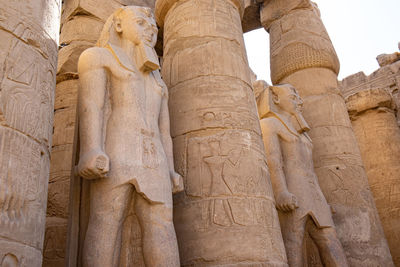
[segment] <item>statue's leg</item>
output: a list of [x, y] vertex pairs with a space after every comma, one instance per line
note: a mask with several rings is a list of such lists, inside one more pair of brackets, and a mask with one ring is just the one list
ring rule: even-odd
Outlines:
[[337, 236], [335, 228], [331, 227], [322, 228], [318, 228], [315, 224], [313, 220], [309, 220], [307, 224], [307, 229], [311, 237], [318, 248], [324, 266], [331, 267], [347, 267], [348, 265], [347, 260], [342, 246]]
[[142, 230], [143, 250], [144, 260], [147, 267], [180, 267], [178, 246], [172, 218], [173, 218], [172, 207], [172, 193], [171, 198], [167, 203], [161, 204], [152, 204], [146, 200], [140, 195], [136, 193], [135, 200], [135, 207], [137, 216]]
[[96, 181], [92, 181], [90, 191], [90, 209], [89, 222], [84, 244], [83, 257], [83, 267], [92, 267], [99, 266], [110, 267], [114, 266], [118, 259], [114, 259], [114, 254], [119, 256], [119, 250], [116, 254], [114, 249], [119, 249], [121, 245], [116, 243], [119, 240], [118, 235], [121, 229], [126, 209], [133, 191], [133, 187], [129, 184], [114, 186], [108, 180], [100, 180]]
[[299, 218], [293, 215], [293, 212], [279, 212], [279, 216], [281, 227], [282, 234], [288, 259], [288, 263], [290, 267], [303, 267], [303, 241], [305, 232], [305, 228], [307, 217]]

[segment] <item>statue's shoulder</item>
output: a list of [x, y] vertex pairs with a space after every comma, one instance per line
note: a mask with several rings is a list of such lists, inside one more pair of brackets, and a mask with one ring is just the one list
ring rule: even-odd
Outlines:
[[95, 69], [104, 67], [109, 66], [113, 59], [113, 57], [111, 53], [107, 48], [99, 47], [92, 47], [87, 49], [80, 55], [78, 63], [78, 72], [84, 71], [90, 69]]
[[274, 116], [269, 116], [271, 117], [267, 117], [260, 120], [261, 127], [263, 134], [274, 134], [278, 133], [281, 129], [282, 127], [282, 123], [279, 119]]

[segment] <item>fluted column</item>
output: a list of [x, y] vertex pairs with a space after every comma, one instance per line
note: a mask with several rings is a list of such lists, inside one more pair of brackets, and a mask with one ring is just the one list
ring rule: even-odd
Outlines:
[[286, 258], [267, 168], [256, 106], [252, 89], [241, 24], [243, 5], [242, 1], [226, 0], [190, 0], [186, 1], [168, 0], [157, 0], [156, 5], [156, 15], [157, 21], [164, 31], [164, 51], [162, 74], [169, 89], [169, 103], [176, 169], [184, 176], [185, 191], [174, 198], [174, 222], [180, 247], [181, 262], [183, 266], [286, 266]]
[[319, 10], [316, 5], [308, 0], [270, 0], [263, 3], [260, 14], [263, 26], [270, 34], [270, 55], [272, 80], [274, 84], [283, 83], [289, 83], [296, 87], [304, 101], [304, 116], [311, 127], [310, 133], [314, 146], [313, 156], [315, 169], [319, 179], [320, 185], [327, 200], [336, 212], [333, 216], [337, 231], [351, 266], [393, 266], [390, 254], [370, 189], [355, 136], [351, 126], [344, 100], [341, 96], [338, 89], [337, 75], [339, 70], [339, 62], [330, 39], [320, 17]]
[[397, 124], [391, 95], [384, 89], [371, 89], [358, 92], [346, 98], [346, 103], [348, 108], [354, 131], [356, 135], [361, 152], [362, 158], [366, 169], [369, 182], [376, 204], [393, 259], [396, 266], [400, 266], [400, 248], [399, 244], [400, 240], [400, 173], [400, 129]]
[[0, 163], [0, 266], [19, 266], [40, 267], [42, 263], [42, 252], [45, 228], [47, 192], [48, 186], [53, 119], [55, 80], [57, 60], [59, 23], [61, 5], [61, 0], [39, 0], [35, 1], [1, 1], [0, 14]]

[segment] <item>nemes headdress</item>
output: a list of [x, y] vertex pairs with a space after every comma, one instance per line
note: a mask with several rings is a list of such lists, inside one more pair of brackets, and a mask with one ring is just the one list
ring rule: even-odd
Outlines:
[[260, 80], [254, 83], [254, 92], [256, 97], [258, 112], [259, 118], [262, 119], [267, 117], [271, 115], [275, 112], [276, 112], [276, 108], [273, 99], [274, 92], [273, 89], [274, 86], [267, 85], [269, 84], [264, 81]]
[[101, 33], [96, 45], [100, 47], [104, 47], [108, 44], [118, 44], [119, 39], [116, 31], [114, 26], [117, 20], [121, 18], [122, 14], [127, 11], [130, 10], [136, 13], [140, 13], [145, 14], [145, 15], [150, 18], [154, 16], [150, 8], [137, 6], [128, 6], [117, 9], [110, 17], [109, 17], [104, 25], [104, 26]]

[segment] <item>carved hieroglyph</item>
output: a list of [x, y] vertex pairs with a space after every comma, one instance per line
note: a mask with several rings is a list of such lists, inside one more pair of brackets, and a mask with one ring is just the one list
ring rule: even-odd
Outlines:
[[156, 4], [156, 11], [157, 22], [164, 32], [164, 53], [162, 75], [168, 86], [170, 96], [171, 132], [174, 143], [174, 157], [177, 170], [184, 176], [185, 190], [174, 198], [174, 222], [180, 247], [181, 262], [183, 266], [254, 266], [263, 265], [286, 266], [286, 257], [267, 168], [256, 107], [244, 45], [241, 18], [243, 7], [242, 1], [220, 0], [213, 1], [201, 0], [194, 1], [158, 0]]
[[0, 266], [41, 266], [43, 241], [45, 228], [45, 218], [51, 142], [52, 134], [54, 97], [60, 9], [61, 1], [3, 1], [0, 10], [0, 77], [0, 229]]
[[80, 157], [77, 170], [82, 177], [91, 180], [90, 189], [90, 212], [83, 253], [83, 266], [118, 266], [119, 262], [123, 223], [132, 201], [141, 227], [143, 256], [146, 266], [180, 266], [178, 248], [172, 218], [172, 191], [178, 192], [183, 190], [182, 177], [174, 171], [172, 144], [170, 133], [168, 102], [168, 90], [160, 76], [158, 58], [154, 49], [157, 39], [158, 30], [151, 9], [143, 7], [131, 6], [116, 10], [106, 22], [96, 47], [87, 50], [79, 57], [78, 72], [80, 77], [79, 106]]
[[264, 2], [261, 8], [261, 20], [264, 27], [270, 34], [271, 77], [274, 84], [283, 83], [292, 84], [299, 92], [304, 101], [304, 116], [311, 128], [310, 133], [314, 146], [313, 156], [315, 170], [319, 179], [321, 188], [328, 202], [336, 212], [333, 216], [338, 234], [351, 266], [393, 266], [392, 260], [368, 183], [356, 139], [349, 120], [345, 103], [338, 90], [337, 74], [339, 69], [339, 62], [326, 30], [321, 20], [319, 11], [315, 4], [307, 0], [270, 0]]
[[258, 110], [269, 169], [284, 240], [289, 264], [291, 266], [303, 266], [303, 252], [305, 232], [309, 235], [319, 249], [319, 253], [324, 266], [348, 266], [345, 254], [336, 233], [330, 208], [320, 188], [317, 176], [314, 171], [312, 155], [312, 141], [308, 134], [309, 128], [301, 113], [303, 102], [296, 90], [290, 85], [286, 85], [266, 87], [264, 91], [257, 97]]

